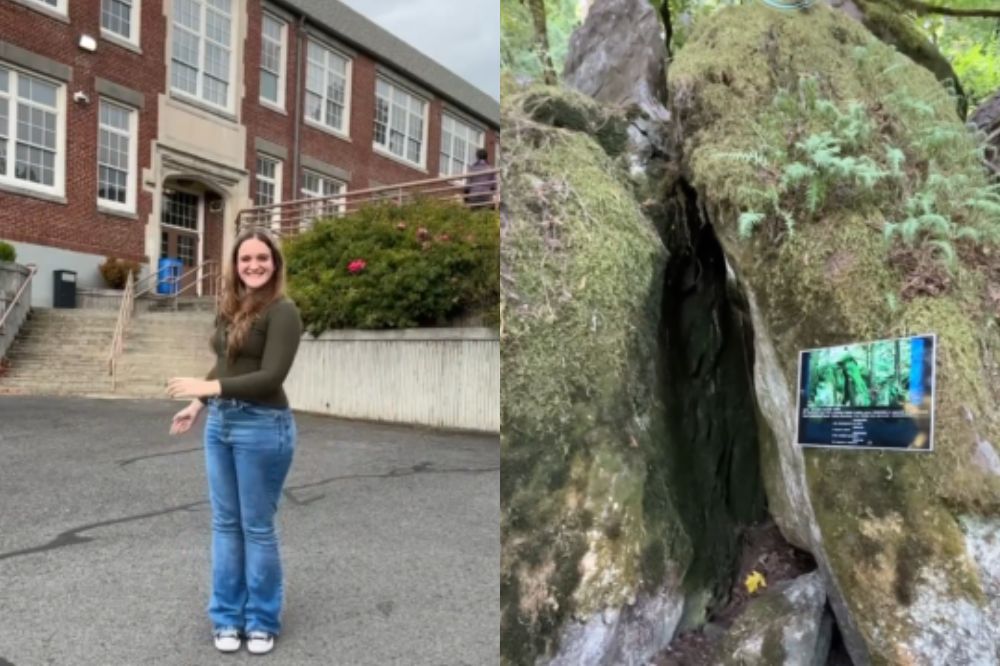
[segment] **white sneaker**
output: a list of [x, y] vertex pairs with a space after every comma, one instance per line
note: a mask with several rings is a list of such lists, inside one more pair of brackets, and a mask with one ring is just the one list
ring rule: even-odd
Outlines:
[[235, 629], [222, 629], [214, 633], [214, 644], [217, 650], [224, 652], [235, 652], [239, 650], [241, 646], [241, 641], [239, 632]]
[[249, 631], [247, 638], [247, 648], [250, 653], [255, 654], [267, 654], [273, 649], [274, 643], [274, 635], [263, 631]]

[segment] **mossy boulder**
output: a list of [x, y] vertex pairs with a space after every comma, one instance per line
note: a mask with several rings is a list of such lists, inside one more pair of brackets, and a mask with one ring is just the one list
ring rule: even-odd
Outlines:
[[505, 143], [502, 246], [501, 375], [501, 655], [503, 664], [530, 664], [546, 656], [564, 664], [631, 663], [651, 656], [670, 639], [681, 614], [680, 580], [692, 557], [691, 546], [665, 485], [649, 472], [662, 466], [666, 432], [657, 373], [657, 333], [667, 252], [625, 185], [626, 176], [592, 137], [569, 128], [600, 132], [590, 121], [559, 122], [560, 128], [540, 121], [590, 117], [585, 110], [558, 111], [567, 96], [536, 89], [504, 101], [502, 129]]
[[[1000, 438], [1000, 340], [995, 299], [997, 216], [970, 203], [981, 196], [993, 202], [975, 150], [955, 113], [953, 103], [933, 76], [873, 37], [863, 26], [821, 5], [808, 12], [780, 12], [756, 4], [720, 10], [692, 35], [669, 69], [671, 109], [684, 142], [683, 173], [693, 188], [753, 309], [756, 392], [766, 434], [761, 451], [769, 504], [787, 539], [811, 549], [821, 565], [846, 643], [856, 664], [992, 664], [1000, 653], [1000, 577], [983, 555], [1000, 535], [1000, 479], [992, 465]], [[797, 450], [793, 422], [799, 350], [925, 332], [937, 333], [936, 415], [933, 453]], [[821, 143], [841, 168], [835, 175], [816, 160]], [[938, 230], [926, 228], [924, 215], [934, 215]]]

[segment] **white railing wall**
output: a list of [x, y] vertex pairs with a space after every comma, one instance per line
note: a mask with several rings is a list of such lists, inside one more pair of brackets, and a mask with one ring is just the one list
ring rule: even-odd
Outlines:
[[488, 328], [429, 328], [385, 331], [329, 331], [315, 338], [307, 334], [303, 336], [296, 359], [284, 386], [293, 409], [350, 418], [492, 432], [500, 430], [500, 363], [499, 340], [496, 331]]

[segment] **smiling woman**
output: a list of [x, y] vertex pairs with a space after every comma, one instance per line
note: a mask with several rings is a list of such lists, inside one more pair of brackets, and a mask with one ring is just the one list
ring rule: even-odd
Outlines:
[[285, 295], [285, 263], [281, 251], [268, 233], [251, 229], [235, 239], [216, 328], [212, 343], [218, 360], [206, 379], [178, 377], [168, 381], [169, 396], [197, 398], [174, 416], [170, 434], [184, 433], [194, 424], [207, 401], [210, 406], [204, 436], [206, 464], [212, 510], [212, 591], [208, 609], [217, 648], [225, 653], [238, 650], [245, 635], [249, 651], [260, 654], [269, 652], [279, 631], [283, 597], [283, 578], [274, 518], [281, 492], [292, 461], [296, 440], [296, 425], [282, 386], [294, 359], [303, 328], [297, 307]]

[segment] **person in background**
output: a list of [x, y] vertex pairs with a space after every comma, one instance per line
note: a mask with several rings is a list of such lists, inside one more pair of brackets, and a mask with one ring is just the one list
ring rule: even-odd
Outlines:
[[493, 170], [488, 161], [488, 151], [483, 147], [476, 150], [476, 162], [471, 165], [468, 170], [471, 175], [467, 177], [465, 191], [465, 202], [467, 206], [474, 208], [484, 207], [492, 205], [496, 186], [496, 173], [475, 173], [479, 172]]
[[206, 379], [183, 377], [170, 378], [167, 391], [170, 396], [196, 398], [173, 417], [170, 434], [187, 433], [208, 403], [208, 415], [204, 431], [204, 447], [212, 520], [211, 562], [212, 586], [208, 609], [216, 649], [225, 652], [238, 651], [245, 636], [249, 653], [269, 653], [281, 628], [280, 619], [283, 602], [283, 576], [274, 521], [283, 485], [291, 465], [298, 431], [282, 385], [294, 361], [303, 327], [297, 307], [285, 296], [285, 262], [278, 246], [268, 234], [258, 229], [244, 232], [236, 239], [229, 263], [212, 344], [218, 360]]

